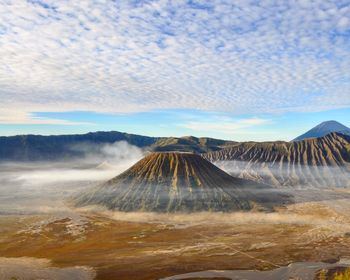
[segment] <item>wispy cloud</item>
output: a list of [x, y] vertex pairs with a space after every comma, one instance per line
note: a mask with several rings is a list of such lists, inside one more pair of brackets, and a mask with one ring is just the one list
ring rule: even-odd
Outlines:
[[61, 119], [55, 119], [38, 116], [32, 113], [24, 112], [18, 110], [8, 109], [1, 109], [0, 112], [0, 124], [10, 124], [14, 125], [21, 124], [29, 124], [52, 125], [93, 125], [93, 123], [83, 122], [77, 122]]
[[[172, 108], [191, 109], [240, 113], [311, 111], [350, 107], [350, 17], [350, 1], [317, 0], [313, 1], [209, 1], [92, 1], [54, 1], [50, 0], [12, 1], [0, 1], [0, 96], [3, 108], [7, 108], [7, 116], [0, 122], [13, 122], [18, 116], [18, 107], [24, 112], [59, 111], [132, 112]], [[21, 118], [30, 122], [36, 121], [31, 118]]]
[[192, 121], [185, 123], [179, 125], [179, 126], [196, 131], [208, 132], [211, 131], [228, 135], [238, 135], [236, 134], [247, 128], [264, 125], [271, 123], [271, 120], [259, 118], [237, 119], [232, 119], [227, 117], [223, 117], [214, 117], [209, 121]]

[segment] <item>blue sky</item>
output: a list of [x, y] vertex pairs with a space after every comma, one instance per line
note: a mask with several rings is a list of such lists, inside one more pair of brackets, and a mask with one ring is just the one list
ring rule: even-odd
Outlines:
[[67, 124], [34, 124], [30, 125], [16, 124], [0, 124], [0, 129], [4, 135], [25, 134], [44, 134], [42, 135], [85, 133], [93, 131], [108, 131], [113, 130], [137, 134], [152, 136], [176, 136], [178, 137], [187, 135], [202, 136], [240, 141], [248, 141], [291, 140], [325, 120], [336, 120], [350, 127], [350, 109], [340, 109], [334, 110], [310, 113], [311, 112], [297, 113], [271, 114], [261, 114], [260, 116], [244, 115], [239, 115], [217, 112], [207, 112], [188, 110], [170, 110], [133, 113], [106, 114], [87, 112], [61, 112], [57, 113], [47, 112], [34, 114], [33, 118], [53, 120], [59, 121]]
[[304, 0], [278, 1], [267, 0], [207, 1], [184, 0], [172, 1], [74, 1], [0, 0], [0, 129], [0, 135], [81, 133], [102, 130], [116, 130], [139, 134], [167, 136], [195, 135], [240, 140], [289, 140], [322, 121], [335, 119], [350, 127], [350, 1]]

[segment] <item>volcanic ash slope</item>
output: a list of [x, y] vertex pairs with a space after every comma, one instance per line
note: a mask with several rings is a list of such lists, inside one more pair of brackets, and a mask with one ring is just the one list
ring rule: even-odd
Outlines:
[[291, 142], [250, 142], [240, 143], [228, 148], [215, 152], [211, 152], [203, 155], [204, 158], [221, 167], [233, 176], [249, 179], [271, 185], [278, 186], [296, 186], [320, 188], [345, 187], [350, 187], [350, 136], [337, 133], [332, 133], [323, 137]]
[[276, 204], [280, 205], [289, 201], [289, 197], [267, 187], [247, 180], [232, 177], [200, 156], [192, 153], [182, 153], [170, 152], [168, 153], [154, 153], [145, 157], [123, 173], [95, 189], [86, 191], [75, 198], [75, 204], [80, 207], [90, 205], [101, 205], [111, 210], [126, 211], [178, 212], [215, 211], [230, 211], [269, 208]]

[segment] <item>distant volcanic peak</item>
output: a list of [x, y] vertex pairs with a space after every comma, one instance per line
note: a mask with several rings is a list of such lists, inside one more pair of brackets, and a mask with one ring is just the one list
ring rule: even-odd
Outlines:
[[322, 137], [330, 133], [335, 133], [333, 132], [341, 133], [346, 135], [350, 135], [350, 128], [349, 128], [342, 124], [336, 121], [332, 120], [328, 121], [326, 121], [321, 123], [308, 131], [294, 139], [293, 141], [299, 141], [310, 138], [317, 138]]
[[207, 211], [224, 211], [247, 210], [260, 203], [271, 202], [271, 191], [264, 196], [254, 194], [254, 189], [262, 190], [263, 186], [250, 181], [232, 177], [200, 156], [192, 153], [184, 153], [168, 152], [166, 153], [154, 153], [147, 156], [123, 173], [97, 188], [83, 193], [75, 200], [77, 206], [94, 205], [101, 205], [113, 210], [126, 211], [182, 212]]
[[321, 130], [323, 129], [327, 130], [331, 129], [336, 130], [349, 129], [346, 126], [334, 120], [330, 120], [321, 123], [315, 127]]

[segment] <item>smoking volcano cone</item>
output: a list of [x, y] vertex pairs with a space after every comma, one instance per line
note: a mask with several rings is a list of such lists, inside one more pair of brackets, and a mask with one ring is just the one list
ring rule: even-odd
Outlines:
[[188, 153], [167, 152], [169, 153], [154, 153], [145, 157], [123, 173], [95, 189], [85, 192], [75, 199], [76, 206], [99, 205], [104, 206], [111, 210], [126, 211], [180, 212], [213, 211], [225, 211], [248, 210], [257, 204], [271, 202], [271, 193], [262, 196], [260, 192], [265, 187], [250, 181], [232, 177], [199, 155]]

